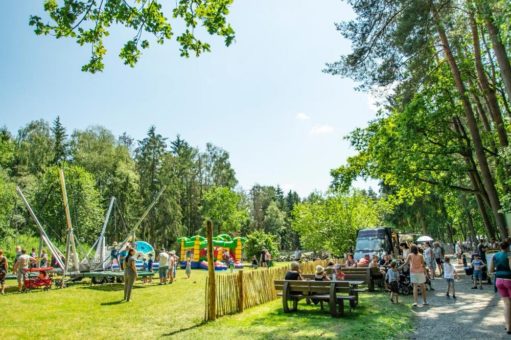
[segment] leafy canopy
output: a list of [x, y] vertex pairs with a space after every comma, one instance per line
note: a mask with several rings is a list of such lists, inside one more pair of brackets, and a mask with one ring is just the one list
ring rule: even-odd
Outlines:
[[[89, 62], [82, 67], [82, 71], [95, 73], [104, 69], [103, 59], [107, 51], [103, 40], [110, 35], [111, 27], [116, 24], [120, 25], [133, 32], [133, 38], [127, 41], [122, 48], [119, 54], [125, 65], [134, 66], [138, 61], [141, 55], [141, 49], [147, 49], [151, 43], [143, 37], [144, 33], [152, 35], [158, 44], [162, 44], [167, 40], [171, 40], [175, 34], [173, 27], [176, 22], [178, 27], [183, 27], [183, 31], [177, 34], [176, 40], [179, 44], [181, 56], [188, 57], [192, 54], [198, 56], [204, 52], [209, 52], [211, 48], [210, 44], [198, 38], [196, 30], [201, 25], [207, 33], [224, 38], [225, 45], [229, 46], [235, 38], [235, 32], [226, 19], [233, 0], [177, 0], [173, 6], [170, 2], [155, 0], [44, 0], [44, 9], [49, 19], [34, 15], [30, 16], [29, 24], [34, 27], [36, 35], [52, 35], [58, 39], [65, 37], [74, 39], [79, 45], [91, 45], [91, 56]], [[171, 21], [165, 13], [169, 13], [175, 21], [171, 26]]]

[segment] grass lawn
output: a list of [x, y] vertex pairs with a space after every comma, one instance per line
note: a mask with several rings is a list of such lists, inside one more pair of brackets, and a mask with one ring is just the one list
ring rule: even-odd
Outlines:
[[205, 271], [192, 271], [192, 279], [184, 279], [184, 271], [178, 271], [178, 279], [174, 284], [163, 286], [138, 284], [133, 293], [133, 302], [121, 303], [123, 285], [90, 286], [86, 284], [79, 284], [63, 289], [53, 289], [47, 292], [35, 291], [24, 294], [13, 293], [15, 282], [7, 281], [10, 288], [7, 295], [0, 297], [1, 325], [1, 339], [22, 338], [76, 338], [80, 337], [95, 338], [154, 338], [169, 337], [183, 339], [221, 339], [305, 338], [340, 338], [387, 338], [404, 337], [411, 331], [412, 323], [408, 297], [405, 305], [392, 305], [384, 294], [363, 294], [359, 306], [354, 312], [339, 319], [331, 318], [328, 313], [320, 312], [318, 307], [300, 303], [298, 313], [284, 314], [279, 300], [249, 309], [242, 314], [223, 317], [215, 322], [203, 324]]

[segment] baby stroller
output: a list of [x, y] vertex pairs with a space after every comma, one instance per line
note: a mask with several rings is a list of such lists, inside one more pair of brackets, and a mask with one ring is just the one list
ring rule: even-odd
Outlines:
[[[47, 290], [51, 288], [52, 282], [51, 278], [47, 272], [54, 269], [51, 267], [46, 267], [44, 268], [36, 268], [24, 269], [25, 275], [24, 286], [25, 290], [27, 290], [39, 288], [43, 287], [43, 290]], [[37, 276], [30, 275], [30, 273], [38, 273]]]
[[409, 269], [408, 268], [404, 268], [399, 271], [399, 277], [398, 284], [399, 294], [404, 295], [408, 295], [412, 293], [413, 289], [413, 287], [410, 281]]

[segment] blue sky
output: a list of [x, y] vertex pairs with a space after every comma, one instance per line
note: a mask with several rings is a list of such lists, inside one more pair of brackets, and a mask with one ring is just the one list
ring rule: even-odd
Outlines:
[[106, 41], [107, 52], [105, 72], [93, 75], [81, 72], [80, 68], [88, 60], [90, 48], [77, 45], [74, 41], [35, 36], [28, 24], [30, 14], [43, 15], [42, 1], [21, 1], [9, 0], [4, 2], [0, 18], [0, 38], [3, 44], [0, 50], [0, 125], [5, 125], [13, 132], [31, 120], [43, 118], [50, 121], [59, 115], [68, 132], [94, 125], [103, 125], [118, 135], [125, 131], [136, 139], [142, 139], [151, 125], [155, 125], [159, 133], [172, 139], [178, 134], [193, 145], [203, 148], [208, 141], [227, 150], [241, 186], [248, 190], [253, 184], [280, 185], [286, 190], [293, 189], [303, 196], [315, 190], [326, 191], [331, 180], [329, 170], [343, 163], [353, 151], [342, 137], [357, 127], [362, 127], [375, 116], [367, 94], [355, 92], [353, 81], [321, 73], [325, 62], [336, 61], [340, 55], [349, 53], [350, 45], [335, 29], [334, 24], [353, 16], [349, 6], [339, 0], [308, 1], [296, 0], [237, 0], [232, 7], [229, 19], [236, 31], [236, 42], [226, 49], [219, 38], [210, 38], [212, 53], [189, 59], [180, 58], [175, 41], [162, 46], [154, 44], [144, 54], [135, 68], [124, 66], [118, 57], [120, 46], [134, 34], [117, 27]]

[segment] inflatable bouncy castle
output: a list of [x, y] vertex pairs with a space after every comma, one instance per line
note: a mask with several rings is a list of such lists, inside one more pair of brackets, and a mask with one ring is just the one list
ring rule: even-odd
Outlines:
[[[242, 268], [242, 247], [246, 240], [244, 237], [234, 237], [234, 238], [227, 234], [221, 234], [213, 238], [214, 259], [216, 259], [215, 264], [215, 270], [225, 270], [229, 267], [229, 262], [233, 263], [235, 268]], [[208, 269], [207, 256], [207, 239], [199, 235], [188, 237], [183, 237], [178, 239], [180, 246], [180, 253], [181, 267], [186, 268], [186, 259], [190, 257], [192, 268], [197, 269]]]

